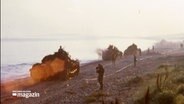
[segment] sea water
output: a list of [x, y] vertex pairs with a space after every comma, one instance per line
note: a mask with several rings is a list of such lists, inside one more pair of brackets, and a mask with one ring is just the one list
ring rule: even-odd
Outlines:
[[40, 63], [42, 59], [45, 55], [52, 54], [58, 50], [61, 45], [69, 54], [70, 54], [71, 58], [80, 60], [81, 63], [84, 63], [89, 62], [93, 60], [98, 60], [100, 59], [96, 52], [97, 49], [103, 49], [107, 48], [109, 44], [111, 44], [116, 46], [122, 51], [124, 51], [127, 47], [133, 43], [137, 44], [140, 49], [145, 50], [148, 48], [152, 47], [152, 46], [156, 41], [152, 40], [138, 39], [121, 39], [117, 38], [101, 39], [91, 39], [85, 38], [87, 39], [69, 40], [49, 39], [2, 39], [1, 42], [1, 82], [3, 82], [20, 78], [28, 77], [29, 75], [29, 71], [33, 64], [36, 63]]

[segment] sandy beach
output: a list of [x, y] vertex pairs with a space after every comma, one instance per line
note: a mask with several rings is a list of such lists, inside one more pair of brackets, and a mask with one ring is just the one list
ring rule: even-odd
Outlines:
[[[4, 104], [60, 104], [86, 104], [86, 96], [90, 96], [89, 95], [99, 91], [99, 86], [96, 80], [97, 76], [95, 68], [99, 62], [104, 66], [105, 70], [104, 83], [104, 88], [103, 92], [108, 96], [103, 97], [105, 100], [105, 102], [113, 101], [117, 98], [124, 104], [132, 104], [133, 102], [132, 96], [133, 96], [139, 85], [139, 83], [133, 82], [131, 81], [137, 77], [142, 76], [151, 73], [153, 73], [156, 68], [163, 64], [174, 64], [179, 59], [184, 58], [184, 53], [176, 53], [169, 55], [162, 55], [156, 54], [139, 56], [138, 59], [137, 65], [135, 68], [133, 65], [133, 57], [124, 57], [117, 60], [114, 67], [111, 61], [96, 61], [82, 65], [79, 75], [74, 77], [69, 80], [65, 81], [56, 80], [56, 81], [50, 80], [52, 81], [45, 81], [40, 83], [36, 83], [30, 78], [21, 79], [1, 84], [1, 103]], [[24, 98], [12, 97], [12, 90], [29, 90], [32, 92], [36, 92], [40, 94], [40, 97], [36, 98]], [[91, 104], [97, 104], [100, 102], [94, 102]]]

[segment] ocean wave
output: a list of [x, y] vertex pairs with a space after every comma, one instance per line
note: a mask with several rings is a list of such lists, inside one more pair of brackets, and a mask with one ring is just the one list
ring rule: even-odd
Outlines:
[[1, 66], [1, 81], [3, 81], [3, 82], [7, 80], [14, 80], [20, 78], [21, 78], [29, 76], [29, 70], [32, 66], [32, 64], [28, 63], [20, 63], [22, 64], [7, 65], [5, 65]]

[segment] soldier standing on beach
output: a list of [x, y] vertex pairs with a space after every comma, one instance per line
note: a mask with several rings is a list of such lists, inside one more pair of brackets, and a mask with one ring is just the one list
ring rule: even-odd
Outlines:
[[98, 73], [98, 81], [100, 85], [100, 90], [103, 90], [103, 82], [104, 70], [103, 66], [101, 64], [98, 64], [97, 68], [96, 66], [96, 73]]
[[136, 67], [136, 64], [137, 60], [136, 55], [134, 55], [134, 67]]

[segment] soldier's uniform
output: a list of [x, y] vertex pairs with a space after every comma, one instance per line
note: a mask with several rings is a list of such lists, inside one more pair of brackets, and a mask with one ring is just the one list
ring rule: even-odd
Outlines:
[[136, 55], [134, 55], [134, 67], [136, 67], [136, 64], [137, 60]]
[[98, 74], [98, 81], [100, 85], [100, 90], [104, 89], [103, 88], [103, 81], [104, 69], [102, 65], [100, 64], [98, 64], [97, 68], [96, 66], [96, 71]]

